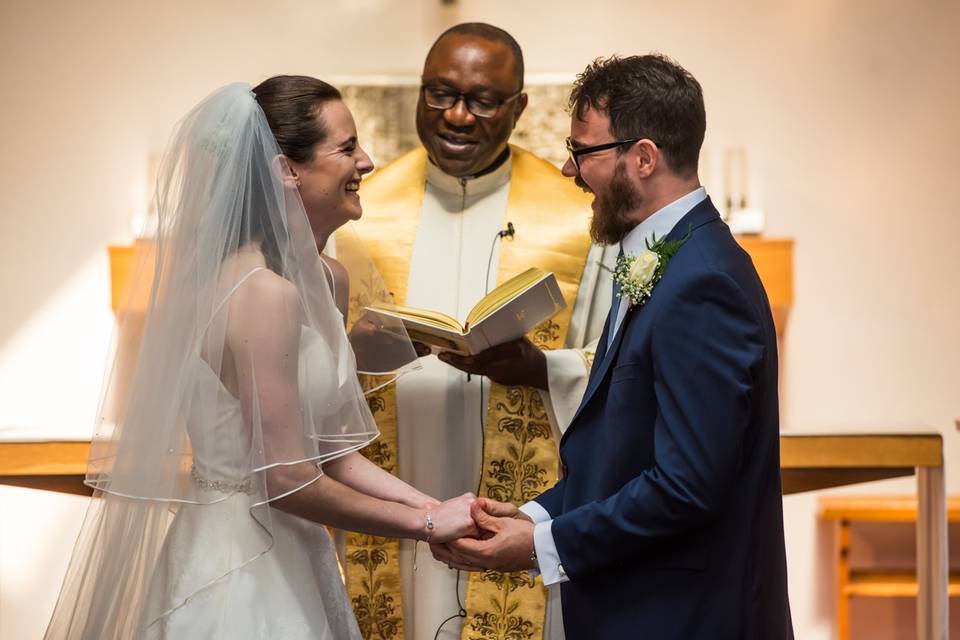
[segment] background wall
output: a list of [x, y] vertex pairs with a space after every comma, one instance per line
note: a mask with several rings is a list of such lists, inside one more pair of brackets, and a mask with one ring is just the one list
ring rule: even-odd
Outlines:
[[[960, 415], [960, 281], [956, 249], [960, 219], [953, 195], [954, 164], [960, 145], [960, 43], [955, 36], [960, 4], [946, 0], [810, 0], [804, 3], [613, 0], [534, 2], [462, 0], [449, 7], [436, 0], [342, 0], [321, 2], [228, 0], [148, 2], [5, 1], [0, 6], [0, 290], [0, 436], [90, 433], [111, 326], [105, 245], [132, 238], [131, 221], [145, 210], [148, 156], [161, 150], [175, 120], [213, 88], [237, 79], [254, 83], [275, 73], [303, 73], [340, 81], [373, 76], [417, 76], [427, 47], [443, 28], [463, 20], [486, 20], [510, 30], [524, 47], [529, 77], [570, 77], [596, 55], [664, 51], [686, 66], [703, 84], [709, 117], [703, 171], [710, 192], [722, 191], [720, 158], [729, 146], [747, 149], [750, 201], [767, 210], [767, 234], [796, 238], [795, 304], [785, 345], [784, 432], [887, 429], [941, 431], [946, 439], [949, 490], [960, 493], [955, 464], [960, 443], [952, 420]], [[42, 633], [83, 512], [83, 500], [0, 487], [0, 638], [36, 638]], [[829, 531], [815, 524], [815, 495], [785, 498], [792, 604], [798, 639], [830, 638], [832, 581], [828, 559]], [[878, 627], [872, 637], [912, 630], [911, 608], [903, 603], [854, 619]], [[864, 486], [863, 491], [910, 491], [907, 480]]]

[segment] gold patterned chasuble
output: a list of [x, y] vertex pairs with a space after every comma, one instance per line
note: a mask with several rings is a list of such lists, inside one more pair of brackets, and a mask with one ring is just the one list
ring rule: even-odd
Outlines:
[[[519, 229], [536, 231], [517, 235], [501, 243], [497, 285], [533, 265], [554, 273], [568, 308], [530, 332], [529, 338], [542, 349], [563, 348], [590, 244], [584, 213], [588, 207], [587, 196], [549, 163], [522, 149], [511, 146], [511, 174], [504, 225], [509, 219]], [[480, 494], [500, 501], [523, 504], [553, 485], [558, 480], [558, 454], [547, 412], [537, 389], [491, 383], [486, 417]], [[409, 270], [424, 191], [427, 158], [424, 149], [418, 147], [373, 175], [363, 189], [364, 218], [355, 228], [397, 303], [405, 304]], [[469, 576], [462, 639], [540, 640], [543, 634], [546, 588], [526, 572], [508, 573], [489, 571]], [[345, 571], [348, 591], [363, 635], [367, 640], [404, 638], [398, 540], [348, 533]], [[397, 442], [396, 384], [390, 384], [369, 397], [370, 406], [381, 432], [380, 438], [361, 453], [396, 476]], [[363, 381], [367, 388], [377, 385], [377, 379]], [[356, 301], [351, 300], [351, 317], [355, 317]]]

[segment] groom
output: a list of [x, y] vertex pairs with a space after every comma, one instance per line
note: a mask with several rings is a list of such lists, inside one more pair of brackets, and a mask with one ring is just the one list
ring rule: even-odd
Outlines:
[[616, 294], [581, 403], [560, 444], [564, 476], [555, 486], [519, 509], [483, 498], [474, 503], [473, 515], [488, 537], [432, 547], [437, 558], [461, 569], [538, 570], [548, 585], [560, 583], [566, 638], [747, 639], [793, 638], [787, 593], [779, 460], [776, 336], [766, 295], [749, 257], [741, 250], [698, 181], [697, 164], [706, 126], [701, 85], [685, 70], [664, 56], [648, 55], [594, 62], [577, 79], [570, 101], [573, 112], [565, 174], [594, 195], [591, 231], [596, 242], [621, 245], [623, 256], [613, 286]]

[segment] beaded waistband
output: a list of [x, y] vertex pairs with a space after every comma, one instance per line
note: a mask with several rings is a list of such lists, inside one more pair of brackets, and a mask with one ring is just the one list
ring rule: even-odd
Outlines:
[[218, 491], [224, 493], [244, 493], [249, 494], [251, 491], [251, 483], [248, 479], [242, 482], [234, 482], [223, 480], [211, 480], [204, 477], [199, 473], [195, 466], [191, 466], [191, 476], [194, 483], [202, 489]]

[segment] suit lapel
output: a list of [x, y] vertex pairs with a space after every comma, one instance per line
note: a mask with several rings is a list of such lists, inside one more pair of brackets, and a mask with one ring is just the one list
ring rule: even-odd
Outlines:
[[609, 313], [604, 333], [601, 337], [600, 342], [588, 380], [588, 385], [581, 402], [564, 436], [571, 431], [577, 419], [599, 386], [613, 362], [620, 347], [629, 322], [637, 309], [633, 305], [627, 309], [626, 314], [608, 350], [602, 349], [608, 340], [607, 336], [611, 328], [611, 324], [615, 321]]
[[609, 341], [609, 333], [613, 320], [611, 312], [608, 312], [602, 333], [599, 339], [588, 378], [592, 379], [594, 372], [605, 357], [607, 350], [607, 345]]
[[[609, 312], [598, 346], [590, 373], [586, 390], [579, 406], [561, 441], [572, 431], [577, 420], [608, 371], [622, 342], [629, 321], [638, 310], [632, 305], [628, 310], [608, 350], [607, 348], [608, 334], [615, 320]], [[708, 223], [720, 220], [720, 216], [708, 196], [680, 219], [667, 236], [668, 241], [681, 240], [689, 233]]]

